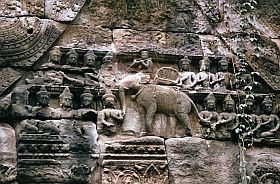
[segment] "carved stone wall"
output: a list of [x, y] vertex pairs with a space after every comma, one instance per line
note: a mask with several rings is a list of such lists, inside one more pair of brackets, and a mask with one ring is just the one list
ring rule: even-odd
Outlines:
[[263, 184], [280, 182], [279, 148], [280, 144], [280, 119], [279, 27], [278, 2], [274, 0], [267, 1], [239, 0], [234, 1], [214, 0], [210, 1], [202, 0], [187, 1], [183, 0], [117, 0], [1, 0], [0, 5], [0, 183], [40, 184], [53, 183], [115, 184], [132, 183], [137, 184], [234, 183]]

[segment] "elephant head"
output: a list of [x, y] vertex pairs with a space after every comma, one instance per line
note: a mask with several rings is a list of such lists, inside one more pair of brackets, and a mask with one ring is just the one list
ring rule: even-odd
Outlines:
[[149, 83], [150, 79], [150, 76], [146, 74], [140, 72], [138, 73], [128, 75], [122, 79], [117, 83], [117, 85], [119, 88], [119, 95], [121, 103], [121, 108], [123, 113], [125, 113], [126, 107], [125, 97], [125, 93], [132, 95], [134, 95], [136, 94], [142, 89], [143, 85]]

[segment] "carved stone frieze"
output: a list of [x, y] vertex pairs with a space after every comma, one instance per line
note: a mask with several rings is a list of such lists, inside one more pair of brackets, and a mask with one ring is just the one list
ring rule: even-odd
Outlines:
[[102, 165], [104, 167], [102, 175], [102, 183], [107, 184], [129, 183], [150, 184], [154, 183], [159, 184], [168, 184], [168, 173], [167, 162], [165, 153], [165, 149], [163, 139], [156, 137], [145, 137], [138, 139], [133, 139], [126, 141], [121, 141], [109, 142], [105, 143], [105, 152], [101, 154], [104, 156]]
[[2, 17], [0, 20], [1, 29], [0, 34], [0, 56], [1, 58], [0, 65], [17, 66], [30, 66], [34, 64], [55, 41], [59, 37], [66, 27], [66, 26], [60, 23], [55, 22], [51, 20], [41, 19], [34, 17], [5, 18]]
[[280, 151], [280, 96], [279, 51], [280, 45], [278, 28], [280, 24], [271, 22], [280, 18], [277, 13], [278, 1], [274, 0], [269, 1], [272, 7], [268, 7], [268, 2], [249, 0], [236, 1], [214, 0], [162, 0], [156, 1], [134, 0], [0, 0], [0, 177], [0, 183], [21, 184], [93, 184], [123, 184], [127, 183], [142, 184], [234, 184], [238, 183], [255, 184], [280, 183]]

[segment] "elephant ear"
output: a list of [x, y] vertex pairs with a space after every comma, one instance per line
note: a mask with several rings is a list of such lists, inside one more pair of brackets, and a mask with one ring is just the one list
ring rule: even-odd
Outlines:
[[149, 83], [151, 78], [150, 75], [147, 74], [143, 74], [141, 75], [141, 79], [140, 83], [145, 84]]

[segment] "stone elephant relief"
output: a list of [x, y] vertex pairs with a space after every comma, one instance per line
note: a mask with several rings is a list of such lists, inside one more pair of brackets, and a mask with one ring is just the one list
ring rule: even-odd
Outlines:
[[145, 74], [141, 73], [132, 74], [125, 77], [119, 81], [119, 93], [122, 110], [124, 114], [126, 110], [126, 105], [125, 94], [130, 94], [131, 96], [136, 102], [138, 106], [140, 115], [141, 122], [145, 122], [143, 128], [141, 135], [153, 135], [152, 128], [154, 118], [156, 113], [162, 113], [168, 115], [175, 115], [176, 117], [186, 130], [187, 135], [192, 135], [192, 130], [189, 115], [193, 107], [197, 116], [203, 121], [205, 121], [199, 116], [197, 108], [194, 103], [189, 96], [184, 93], [169, 86], [165, 86], [152, 84], [142, 81], [148, 78]]

